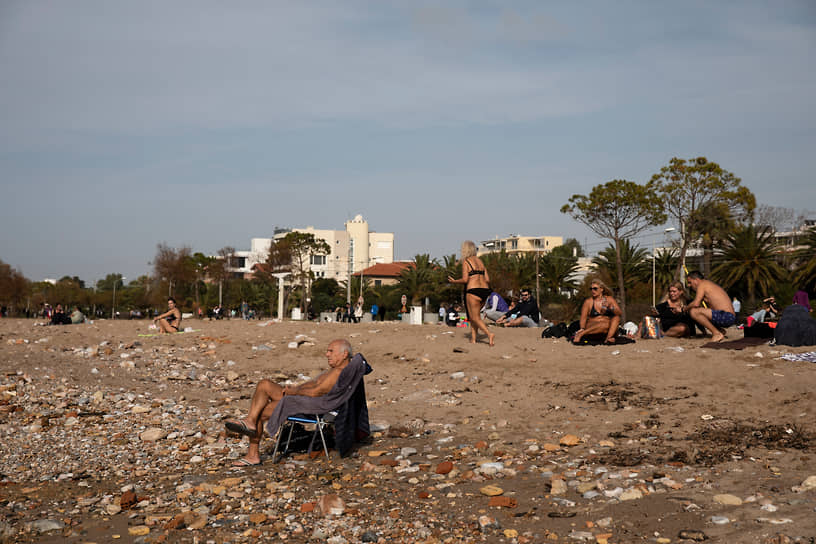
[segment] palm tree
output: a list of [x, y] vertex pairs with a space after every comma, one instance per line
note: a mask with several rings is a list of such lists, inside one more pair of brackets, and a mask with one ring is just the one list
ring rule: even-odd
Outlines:
[[803, 247], [794, 253], [796, 268], [792, 275], [792, 281], [797, 288], [805, 290], [812, 293], [816, 288], [816, 229], [811, 229], [800, 242]]
[[564, 257], [554, 253], [550, 253], [542, 257], [540, 263], [540, 278], [543, 283], [543, 289], [552, 295], [558, 296], [562, 289], [574, 290], [578, 287], [576, 282], [572, 278], [578, 270], [577, 258], [570, 257]]
[[429, 254], [417, 254], [414, 259], [414, 266], [403, 269], [400, 275], [399, 284], [404, 293], [410, 297], [411, 304], [415, 305], [422, 301], [426, 296], [430, 296], [434, 291], [436, 262], [430, 258]]
[[[648, 250], [631, 244], [629, 240], [623, 239], [620, 245], [620, 254], [622, 263], [623, 281], [624, 288], [628, 291], [638, 283], [651, 279], [651, 270], [647, 258], [649, 254]], [[615, 246], [611, 244], [591, 260], [598, 273], [609, 278], [612, 285], [619, 286], [616, 262], [616, 253]]]
[[777, 244], [769, 227], [756, 228], [753, 224], [736, 229], [725, 241], [719, 261], [712, 271], [712, 279], [720, 284], [726, 289], [732, 289], [748, 295], [749, 306], [755, 306], [758, 294], [766, 294], [772, 292], [775, 285], [783, 279], [786, 273], [776, 260], [777, 256]]
[[655, 253], [655, 262], [654, 264], [656, 289], [659, 293], [667, 290], [669, 285], [674, 279], [675, 271], [678, 265], [678, 257], [676, 249], [664, 249]]

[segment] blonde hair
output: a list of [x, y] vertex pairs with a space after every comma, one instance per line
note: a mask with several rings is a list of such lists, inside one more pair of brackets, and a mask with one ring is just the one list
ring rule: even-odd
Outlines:
[[679, 290], [681, 294], [681, 299], [683, 303], [686, 303], [688, 299], [685, 289], [685, 287], [681, 281], [674, 281], [670, 283], [662, 300], [663, 301], [669, 300], [669, 290], [673, 287]]
[[461, 253], [462, 259], [466, 259], [472, 256], [475, 256], [477, 252], [475, 242], [467, 240], [462, 243], [461, 248]]
[[590, 286], [597, 285], [601, 287], [601, 291], [604, 296], [612, 296], [613, 294], [609, 287], [599, 278], [595, 278], [590, 281]]

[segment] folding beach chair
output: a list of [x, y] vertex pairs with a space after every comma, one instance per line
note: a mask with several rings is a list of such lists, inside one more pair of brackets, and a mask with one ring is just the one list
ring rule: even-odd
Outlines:
[[[341, 457], [345, 457], [353, 448], [353, 444], [370, 435], [364, 380], [364, 375], [373, 371], [367, 361], [363, 358], [364, 371], [354, 387], [354, 392], [343, 402], [324, 414], [296, 414], [287, 417], [278, 430], [272, 458], [274, 463], [278, 461], [278, 452], [281, 451], [281, 457], [288, 451], [291, 444], [295, 423], [315, 425], [308, 451], [311, 453], [319, 436], [327, 461], [330, 461], [327, 442], [327, 432], [334, 432], [335, 446]], [[286, 445], [281, 448], [284, 432], [287, 432]], [[289, 426], [288, 432], [284, 429]]]
[[324, 427], [332, 426], [337, 415], [337, 411], [332, 411], [325, 414], [300, 414], [289, 416], [282, 426], [278, 433], [272, 457], [274, 463], [277, 461], [277, 455], [282, 437], [285, 431], [285, 427], [288, 426], [288, 432], [285, 447], [280, 451], [283, 456], [289, 449], [291, 442], [294, 429], [296, 423], [314, 425], [315, 428], [308, 449], [308, 453], [312, 452], [317, 438], [319, 437], [327, 460], [329, 460], [329, 456]]

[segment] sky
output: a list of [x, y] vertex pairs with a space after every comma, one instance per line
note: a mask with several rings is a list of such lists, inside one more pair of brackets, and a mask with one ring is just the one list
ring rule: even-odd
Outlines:
[[[361, 213], [372, 230], [395, 233], [395, 258], [408, 260], [423, 252], [437, 258], [459, 252], [460, 242], [519, 234], [575, 237], [595, 253], [608, 243], [559, 210], [572, 194], [588, 194], [593, 186], [615, 179], [645, 182], [672, 159], [704, 156], [741, 178], [762, 204], [816, 212], [816, 64], [816, 3], [809, 0], [691, 2], [617, 1], [319, 1], [27, 1], [4, 0], [0, 6], [0, 259], [33, 280], [77, 275], [89, 284], [114, 272], [131, 279], [150, 272], [158, 243], [214, 254], [224, 245], [247, 250], [253, 237], [270, 237], [276, 226], [343, 230], [344, 222]], [[638, 241], [649, 245], [662, 229]]]

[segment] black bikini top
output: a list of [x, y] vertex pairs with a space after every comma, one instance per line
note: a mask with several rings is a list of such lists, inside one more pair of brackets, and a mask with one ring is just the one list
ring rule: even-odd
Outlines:
[[594, 302], [591, 309], [589, 313], [589, 317], [595, 317], [603, 315], [609, 317], [613, 317], [615, 314], [614, 308], [610, 306], [606, 306], [606, 302], [605, 298], [602, 302], [602, 312], [599, 312], [596, 310]]
[[484, 275], [486, 271], [482, 270], [478, 270], [474, 268], [470, 262], [470, 261], [466, 260], [465, 262], [467, 263], [470, 268], [468, 275], [469, 277], [475, 275]]

